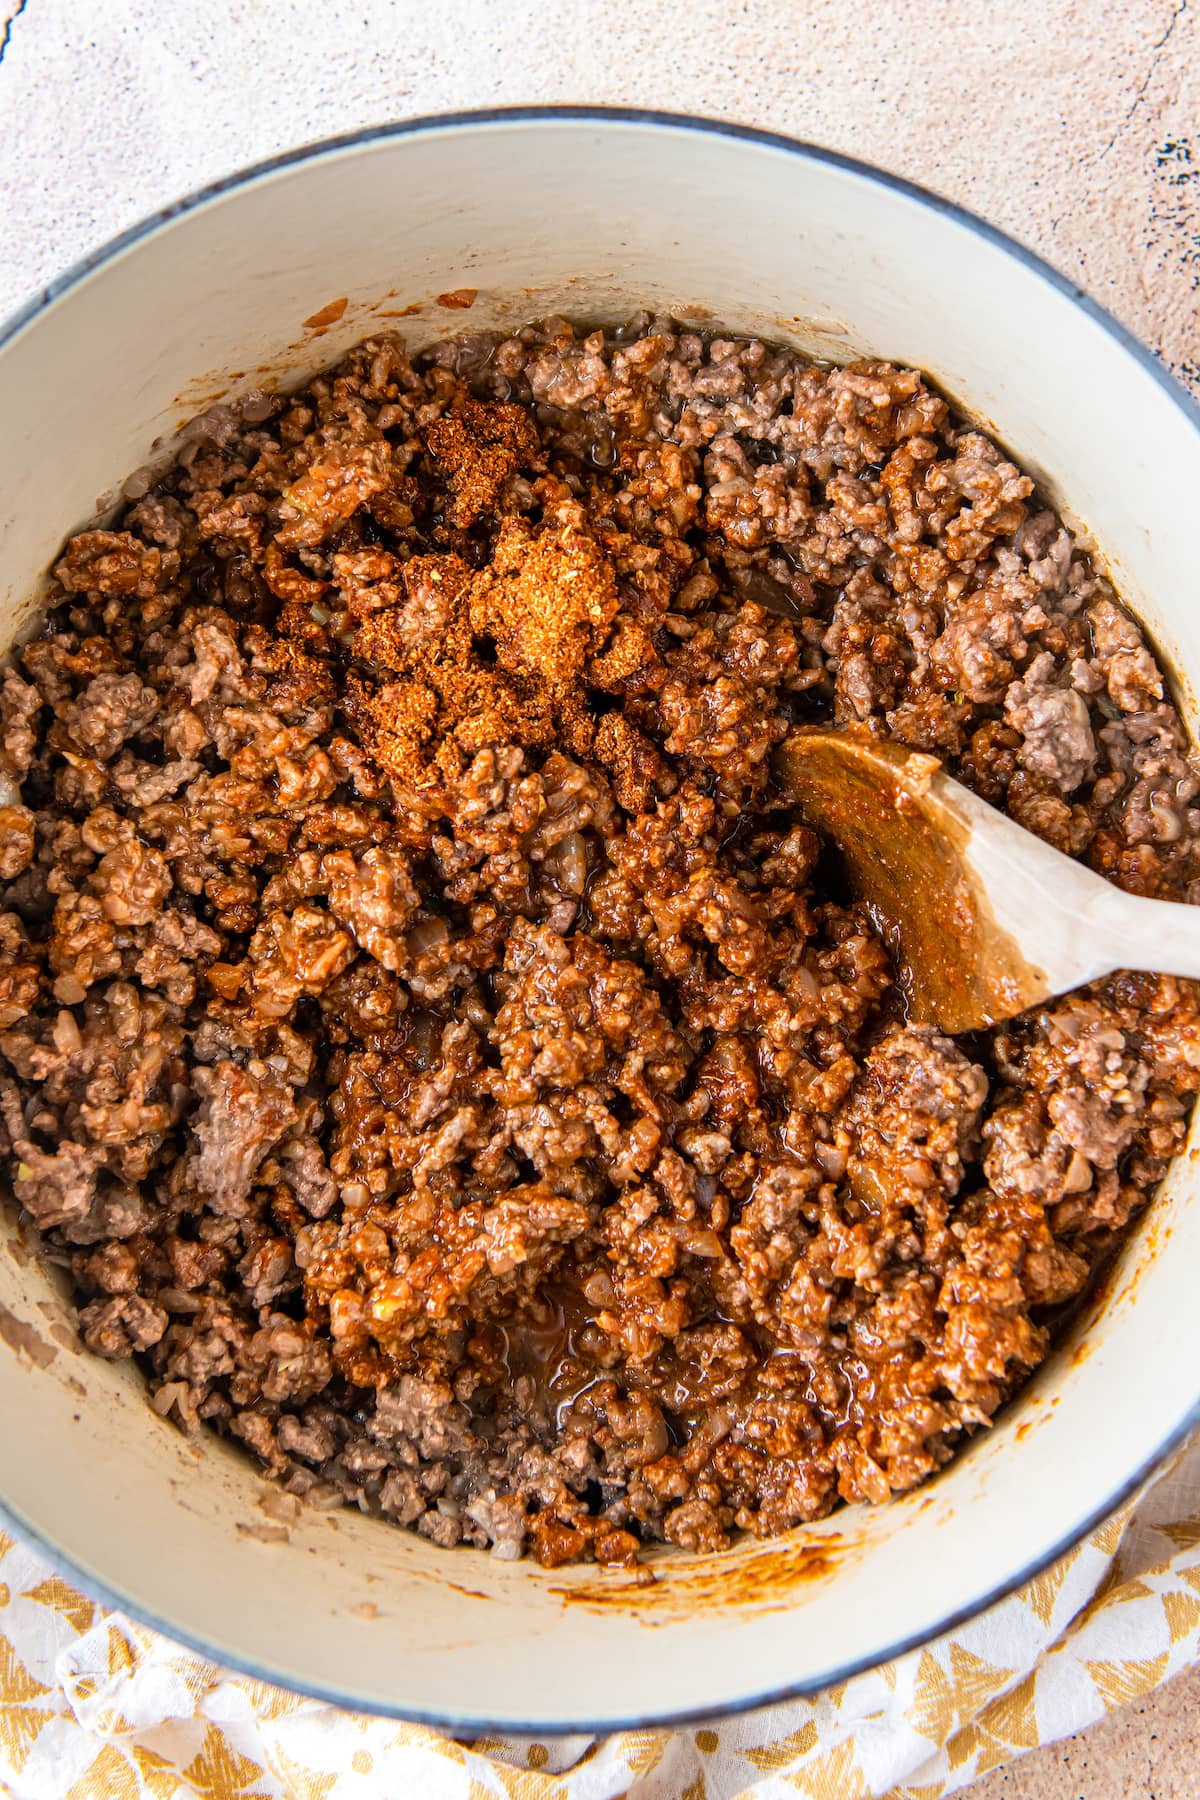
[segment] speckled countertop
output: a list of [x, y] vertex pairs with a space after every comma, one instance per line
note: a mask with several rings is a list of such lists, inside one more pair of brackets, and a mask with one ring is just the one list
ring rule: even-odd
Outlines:
[[775, 127], [881, 163], [971, 206], [1043, 251], [1200, 382], [1196, 316], [1200, 269], [1200, 0], [1043, 0], [1037, 7], [983, 5], [980, 0], [879, 0], [858, 8], [824, 0], [691, 0], [685, 9], [659, 0], [137, 0], [20, 0], [0, 37], [0, 148], [6, 173], [0, 252], [0, 314], [81, 251], [185, 190], [286, 146], [402, 114], [532, 101], [599, 101], [701, 111]]
[[[1036, 7], [983, 5], [980, 0], [880, 0], [854, 8], [832, 0], [574, 0], [148, 0], [0, 0], [0, 318], [73, 259], [154, 208], [238, 166], [297, 143], [405, 114], [536, 101], [597, 101], [703, 112], [777, 128], [877, 162], [967, 204], [1047, 255], [1152, 344], [1200, 393], [1200, 0], [1044, 0]], [[1077, 1740], [1043, 1749], [971, 1790], [978, 1800], [1195, 1800], [1200, 1793], [1200, 1670], [1194, 1670], [1136, 1712], [1108, 1720]]]

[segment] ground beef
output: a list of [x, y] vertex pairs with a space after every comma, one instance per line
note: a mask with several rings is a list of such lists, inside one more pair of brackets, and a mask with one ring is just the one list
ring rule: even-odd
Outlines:
[[13, 654], [0, 684], [0, 1133], [19, 1206], [78, 1284], [82, 1338], [98, 1355], [139, 1358], [162, 1414], [232, 1434], [299, 1497], [356, 1503], [446, 1544], [625, 1564], [653, 1539], [706, 1550], [913, 1486], [1016, 1392], [1183, 1142], [1200, 1068], [1198, 990], [1172, 978], [1123, 974], [960, 1043], [905, 1021], [888, 949], [815, 837], [780, 804], [771, 754], [794, 723], [857, 720], [939, 756], [988, 800], [1132, 891], [1188, 899], [1200, 891], [1200, 773], [1152, 652], [1089, 556], [992, 442], [962, 425], [916, 373], [877, 362], [825, 369], [768, 344], [702, 335], [648, 314], [607, 332], [551, 321], [508, 338], [479, 332], [410, 358], [397, 337], [374, 338], [302, 393], [219, 409], [189, 428], [179, 460], [108, 529], [70, 540], [44, 631]]

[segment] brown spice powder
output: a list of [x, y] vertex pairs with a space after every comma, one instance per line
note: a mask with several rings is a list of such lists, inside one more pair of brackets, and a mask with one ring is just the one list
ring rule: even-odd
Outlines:
[[448, 515], [453, 526], [469, 527], [480, 514], [491, 510], [510, 476], [538, 460], [539, 446], [532, 422], [520, 406], [507, 404], [485, 404], [468, 397], [460, 400], [452, 412], [431, 423], [425, 431], [426, 445], [433, 462], [449, 482], [453, 497]]
[[[588, 521], [586, 509], [559, 486], [540, 525], [509, 516], [501, 521], [492, 563], [476, 572], [456, 554], [419, 555], [404, 564], [388, 597], [399, 603], [371, 612], [356, 627], [344, 684], [344, 702], [369, 751], [388, 775], [423, 790], [452, 775], [483, 746], [508, 741], [541, 748], [559, 740], [579, 755], [590, 750], [595, 733], [587, 687], [609, 687], [653, 657], [653, 645], [638, 631], [636, 644], [624, 633], [607, 646], [620, 605], [614, 568]], [[434, 461], [448, 474], [454, 498], [450, 516], [457, 527], [495, 503], [507, 478], [537, 452], [532, 425], [519, 407], [466, 401], [427, 429], [427, 442]]]

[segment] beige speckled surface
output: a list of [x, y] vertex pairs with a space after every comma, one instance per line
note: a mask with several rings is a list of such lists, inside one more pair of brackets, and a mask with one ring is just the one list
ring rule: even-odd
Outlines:
[[1160, 1690], [1151, 1700], [1109, 1717], [1082, 1734], [1041, 1749], [987, 1777], [965, 1791], [965, 1800], [1196, 1800], [1200, 1793], [1200, 1670], [1198, 1666]]
[[1195, 319], [1200, 277], [1200, 0], [1043, 0], [1037, 7], [948, 0], [880, 0], [858, 7], [822, 0], [620, 0], [271, 0], [0, 0], [5, 13], [19, 6], [0, 65], [0, 166], [6, 170], [0, 252], [0, 315], [79, 252], [187, 189], [292, 144], [406, 113], [535, 101], [599, 101], [700, 111], [778, 128], [875, 161], [967, 203], [1048, 255], [1180, 364], [1200, 375]]
[[[305, 140], [396, 116], [458, 107], [556, 100], [603, 101], [707, 112], [778, 128], [878, 162], [972, 206], [1071, 273], [1200, 387], [1200, 0], [1045, 0], [1037, 7], [948, 0], [886, 0], [850, 9], [836, 0], [690, 0], [686, 9], [658, 0], [318, 0], [0, 0], [0, 317], [74, 258], [155, 207], [246, 162]], [[1195, 1800], [1200, 1794], [1200, 1669], [1141, 1707], [1062, 1745], [1044, 1749], [971, 1789], [975, 1800], [1138, 1800]]]
[[871, 159], [964, 201], [1044, 252], [1182, 365], [1196, 364], [1195, 309], [1200, 277], [1200, 3], [1190, 0], [1048, 0], [1035, 7], [946, 0], [885, 0], [855, 8], [833, 0], [693, 0], [684, 10], [645, 0], [332, 0], [23, 0], [0, 65], [0, 140], [7, 193], [0, 243], [0, 315], [73, 256], [188, 188], [291, 144], [405, 113], [539, 101], [595, 101], [681, 108], [769, 125]]

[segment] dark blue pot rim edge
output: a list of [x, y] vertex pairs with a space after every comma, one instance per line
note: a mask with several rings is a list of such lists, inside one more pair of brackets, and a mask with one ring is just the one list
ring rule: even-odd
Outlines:
[[523, 1719], [431, 1712], [364, 1698], [338, 1688], [296, 1679], [277, 1667], [239, 1655], [179, 1627], [115, 1588], [67, 1555], [0, 1497], [0, 1521], [28, 1547], [46, 1556], [56, 1571], [69, 1577], [85, 1595], [107, 1609], [122, 1613], [220, 1668], [353, 1713], [396, 1719], [464, 1740], [483, 1735], [550, 1738], [579, 1734], [605, 1736], [623, 1731], [673, 1728], [719, 1720], [798, 1699], [810, 1698], [928, 1644], [993, 1607], [1036, 1578], [1111, 1517], [1200, 1426], [1200, 1400], [1161, 1445], [1103, 1501], [1052, 1545], [1011, 1576], [934, 1622], [877, 1650], [799, 1681], [708, 1707], [599, 1719]]
[[[565, 105], [470, 109], [379, 124], [317, 141], [255, 163], [211, 183], [159, 209], [79, 259], [24, 303], [0, 327], [0, 351], [52, 304], [106, 264], [180, 217], [267, 177], [338, 152], [411, 135], [480, 125], [564, 121], [645, 125], [748, 142], [841, 170], [882, 186], [954, 222], [1014, 258], [1076, 306], [1139, 363], [1199, 433], [1200, 406], [1159, 357], [1083, 289], [1026, 246], [957, 203], [863, 161], [799, 139], [742, 124], [652, 109]], [[352, 1693], [307, 1682], [299, 1687], [286, 1673], [235, 1654], [181, 1629], [78, 1564], [0, 1497], [0, 1520], [102, 1606], [124, 1613], [220, 1667], [343, 1709], [401, 1720], [459, 1737], [487, 1734], [544, 1737], [672, 1727], [700, 1723], [811, 1696], [916, 1649], [980, 1614], [1025, 1585], [1100, 1525], [1200, 1426], [1200, 1399], [1143, 1463], [1063, 1537], [1016, 1573], [933, 1624], [863, 1657], [773, 1690], [736, 1698], [718, 1707], [617, 1718], [524, 1720], [431, 1713], [364, 1699]]]

